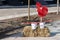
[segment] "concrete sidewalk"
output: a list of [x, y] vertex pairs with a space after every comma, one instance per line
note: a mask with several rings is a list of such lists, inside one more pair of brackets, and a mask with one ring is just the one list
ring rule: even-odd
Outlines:
[[0, 39], [3, 40], [60, 40], [60, 37], [8, 37], [10, 38]]
[[[5, 9], [0, 9], [0, 20], [8, 19], [18, 17], [27, 16], [28, 14], [28, 8], [12, 8], [8, 9], [9, 8]], [[57, 12], [57, 7], [48, 7], [49, 13], [52, 12]], [[37, 8], [30, 8], [30, 15], [34, 15], [37, 14], [36, 9]], [[60, 7], [58, 8], [60, 9]], [[60, 10], [59, 10], [59, 11], [60, 11]]]
[[[53, 25], [51, 26], [52, 25], [48, 26], [50, 30], [51, 34], [51, 36], [49, 37], [22, 37], [23, 35], [22, 36], [22, 31], [18, 33], [11, 35], [8, 37], [1, 39], [0, 40], [60, 40], [60, 24], [57, 23], [60, 23], [60, 20], [58, 21], [53, 22]], [[55, 26], [57, 27], [54, 27]]]
[[[28, 9], [26, 8], [15, 8], [11, 9], [0, 9], [0, 20], [2, 20], [12, 18], [18, 17], [27, 16], [28, 14]], [[54, 36], [50, 37], [21, 37], [21, 33], [17, 33], [17, 34], [12, 35], [9, 37], [2, 39], [0, 39], [1, 40], [60, 40], [60, 33], [59, 33]], [[57, 8], [55, 7], [49, 7], [48, 10], [49, 8], [49, 13], [53, 12], [57, 12]], [[37, 8], [31, 8], [30, 11], [31, 9], [30, 13], [31, 11], [31, 15], [33, 15], [37, 14], [36, 9]], [[51, 27], [50, 28], [54, 30], [56, 30]], [[58, 31], [60, 32], [60, 30]], [[60, 8], [59, 7], [59, 9], [60, 9]]]

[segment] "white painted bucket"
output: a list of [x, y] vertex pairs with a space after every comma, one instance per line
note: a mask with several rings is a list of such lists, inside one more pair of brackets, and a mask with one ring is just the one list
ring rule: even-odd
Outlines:
[[32, 29], [36, 29], [37, 25], [37, 23], [33, 22], [31, 23]]
[[39, 24], [40, 28], [43, 29], [44, 28], [44, 24], [46, 23], [42, 22], [40, 23]]

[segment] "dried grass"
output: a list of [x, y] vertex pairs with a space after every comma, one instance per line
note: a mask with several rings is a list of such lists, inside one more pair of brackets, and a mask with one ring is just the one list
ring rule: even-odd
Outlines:
[[46, 27], [42, 29], [41, 30], [38, 26], [35, 30], [32, 30], [31, 26], [26, 26], [25, 28], [24, 26], [23, 33], [24, 37], [49, 37], [50, 36], [50, 32], [48, 28]]

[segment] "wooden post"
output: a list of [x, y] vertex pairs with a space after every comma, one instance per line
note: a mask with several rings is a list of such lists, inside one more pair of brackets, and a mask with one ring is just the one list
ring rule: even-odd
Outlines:
[[30, 20], [30, 0], [28, 0], [28, 20]]
[[40, 22], [42, 22], [42, 17], [40, 17]]
[[59, 14], [59, 0], [57, 0], [57, 14]]

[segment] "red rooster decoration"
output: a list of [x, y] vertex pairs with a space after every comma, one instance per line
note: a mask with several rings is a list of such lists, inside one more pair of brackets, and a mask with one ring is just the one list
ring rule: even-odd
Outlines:
[[43, 17], [47, 15], [48, 11], [48, 8], [46, 6], [42, 6], [41, 3], [37, 2], [36, 1], [36, 6], [38, 14], [39, 17]]

